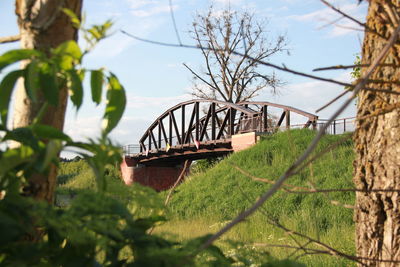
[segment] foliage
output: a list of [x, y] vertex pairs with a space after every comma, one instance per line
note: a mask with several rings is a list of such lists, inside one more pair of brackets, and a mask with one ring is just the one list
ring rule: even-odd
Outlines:
[[359, 79], [361, 76], [361, 56], [359, 54], [355, 54], [356, 58], [354, 62], [355, 67], [353, 69], [351, 73], [351, 77], [355, 79]]
[[194, 85], [192, 94], [196, 97], [204, 99], [213, 99], [236, 103], [252, 99], [260, 93], [264, 89], [269, 87], [275, 92], [276, 88], [283, 84], [274, 74], [261, 74], [259, 68], [259, 62], [263, 60], [267, 60], [274, 55], [286, 50], [285, 36], [279, 36], [275, 41], [266, 37], [265, 23], [256, 20], [254, 14], [247, 12], [237, 12], [229, 9], [223, 10], [220, 14], [211, 6], [206, 14], [197, 14], [192, 24], [191, 36], [194, 40], [202, 53], [204, 60], [204, 66], [199, 73], [195, 71], [185, 64], [184, 65], [193, 75], [193, 83]]

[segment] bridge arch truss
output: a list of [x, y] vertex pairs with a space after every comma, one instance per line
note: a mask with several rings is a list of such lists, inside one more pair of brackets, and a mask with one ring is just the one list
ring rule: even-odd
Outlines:
[[[315, 115], [292, 107], [268, 102], [244, 102], [236, 104], [214, 100], [189, 100], [181, 103], [167, 110], [152, 123], [139, 141], [140, 153], [144, 157], [153, 152], [157, 152], [159, 157], [161, 151], [164, 155], [171, 149], [189, 150], [194, 147], [198, 149], [200, 145], [211, 145], [215, 151], [230, 152], [230, 143], [232, 135], [254, 131], [267, 133], [274, 132], [281, 127], [291, 127], [290, 115], [294, 113], [305, 119], [304, 123], [299, 124], [302, 128], [315, 127], [318, 117]], [[272, 116], [269, 111], [272, 108], [281, 111], [279, 118]]]

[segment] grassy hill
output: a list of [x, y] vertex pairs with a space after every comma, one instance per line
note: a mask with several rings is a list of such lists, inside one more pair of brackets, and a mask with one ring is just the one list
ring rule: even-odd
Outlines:
[[[264, 192], [271, 186], [267, 183], [256, 181], [240, 172], [237, 168], [244, 170], [253, 176], [271, 180], [276, 180], [304, 150], [314, 136], [314, 132], [307, 130], [293, 130], [266, 137], [256, 145], [248, 149], [231, 155], [205, 171], [191, 175], [177, 188], [168, 206], [169, 221], [155, 229], [154, 234], [169, 236], [180, 241], [193, 237], [215, 232], [232, 218], [248, 207]], [[296, 252], [292, 249], [277, 248], [275, 246], [304, 244], [307, 240], [291, 236], [267, 222], [267, 218], [278, 221], [289, 229], [303, 233], [328, 244], [347, 254], [354, 254], [353, 236], [354, 228], [352, 220], [353, 209], [344, 208], [343, 204], [352, 205], [354, 201], [354, 193], [348, 192], [301, 194], [288, 193], [282, 190], [275, 195], [253, 216], [233, 229], [218, 242], [226, 249], [227, 253], [240, 253], [235, 242], [239, 242], [252, 249], [266, 249], [273, 257], [284, 258], [289, 256], [293, 259], [302, 254], [301, 250]], [[345, 141], [286, 182], [292, 186], [323, 189], [352, 188], [352, 164], [354, 156], [351, 141]], [[64, 194], [94, 189], [96, 183], [85, 162], [63, 163], [59, 179], [60, 185], [58, 192]], [[126, 187], [118, 178], [118, 171], [112, 168], [108, 177], [110, 195], [131, 200], [139, 195], [135, 190], [138, 186]], [[343, 259], [324, 255], [304, 255], [297, 259], [308, 266], [347, 266], [352, 263]], [[322, 139], [317, 152], [339, 141], [343, 136], [327, 136]], [[154, 192], [147, 189], [141, 189], [139, 196], [154, 196]], [[163, 191], [158, 197], [165, 198], [167, 193]], [[310, 248], [321, 249], [317, 245]]]
[[[220, 162], [207, 171], [190, 176], [178, 187], [169, 204], [172, 222], [160, 228], [160, 232], [169, 233], [173, 232], [179, 240], [210, 232], [214, 232], [239, 213], [247, 208], [264, 192], [272, 185], [256, 181], [240, 172], [236, 167], [240, 168], [253, 176], [273, 181], [283, 173], [305, 149], [315, 135], [311, 130], [293, 130], [266, 137], [259, 143], [249, 149], [233, 154]], [[239, 240], [249, 244], [274, 244], [279, 245], [286, 244], [297, 245], [295, 241], [281, 230], [267, 223], [266, 218], [278, 221], [290, 229], [303, 233], [327, 243], [344, 252], [350, 254], [354, 253], [353, 238], [353, 210], [342, 206], [354, 204], [354, 192], [337, 192], [326, 194], [319, 193], [309, 194], [299, 194], [289, 193], [282, 190], [276, 194], [264, 205], [262, 210], [230, 232], [223, 239]], [[323, 189], [335, 189], [352, 188], [352, 163], [354, 157], [351, 140], [341, 144], [296, 175], [290, 178], [286, 183], [299, 187]], [[324, 256], [307, 256], [299, 259], [309, 266], [336, 266], [341, 265], [346, 266], [351, 263], [341, 259]], [[316, 153], [341, 140], [344, 136], [335, 136], [327, 135], [321, 141]], [[284, 249], [272, 249], [273, 255], [279, 257], [284, 258], [292, 252]]]

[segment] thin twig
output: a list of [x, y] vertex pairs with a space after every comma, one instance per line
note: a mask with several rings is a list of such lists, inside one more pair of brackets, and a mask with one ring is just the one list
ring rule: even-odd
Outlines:
[[169, 191], [167, 197], [166, 197], [164, 205], [167, 206], [176, 187], [182, 180], [185, 175], [186, 172], [189, 165], [190, 160], [186, 160], [184, 164], [184, 166], [179, 176], [179, 177]]
[[368, 28], [366, 24], [366, 23], [361, 22], [353, 17], [345, 13], [328, 2], [324, 0], [320, 0], [321, 2], [336, 12], [340, 14], [350, 20], [354, 22], [364, 28]]
[[320, 108], [316, 110], [316, 114], [317, 113], [326, 108], [335, 102], [342, 97], [348, 93], [352, 92], [349, 90], [345, 90], [337, 96], [321, 107]]
[[179, 33], [177, 27], [175, 18], [173, 9], [172, 0], [169, 0], [169, 5], [171, 18], [173, 23], [173, 25], [177, 39], [179, 44], [182, 45], [182, 44]]
[[[324, 67], [313, 69], [314, 72], [320, 71], [344, 69], [352, 69], [356, 67], [364, 68], [370, 66], [370, 64], [354, 64], [352, 65], [338, 65], [326, 67]], [[400, 67], [400, 66], [393, 64], [389, 64], [385, 63], [383, 64], [379, 64], [380, 67], [393, 67], [395, 68]]]

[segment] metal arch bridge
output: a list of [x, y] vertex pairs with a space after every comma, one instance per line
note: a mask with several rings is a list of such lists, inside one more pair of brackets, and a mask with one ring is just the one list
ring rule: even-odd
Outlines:
[[[167, 164], [188, 159], [189, 160], [220, 156], [233, 152], [231, 140], [233, 135], [241, 134], [250, 132], [271, 133], [278, 131], [279, 129], [316, 127], [318, 116], [292, 107], [268, 102], [242, 102], [237, 104], [213, 100], [190, 100], [176, 105], [166, 111], [153, 122], [141, 138], [138, 145], [129, 145], [124, 147], [124, 155], [138, 163], [146, 165]], [[297, 115], [304, 122], [296, 125], [291, 124], [291, 114]], [[275, 113], [270, 113], [273, 108]]]

